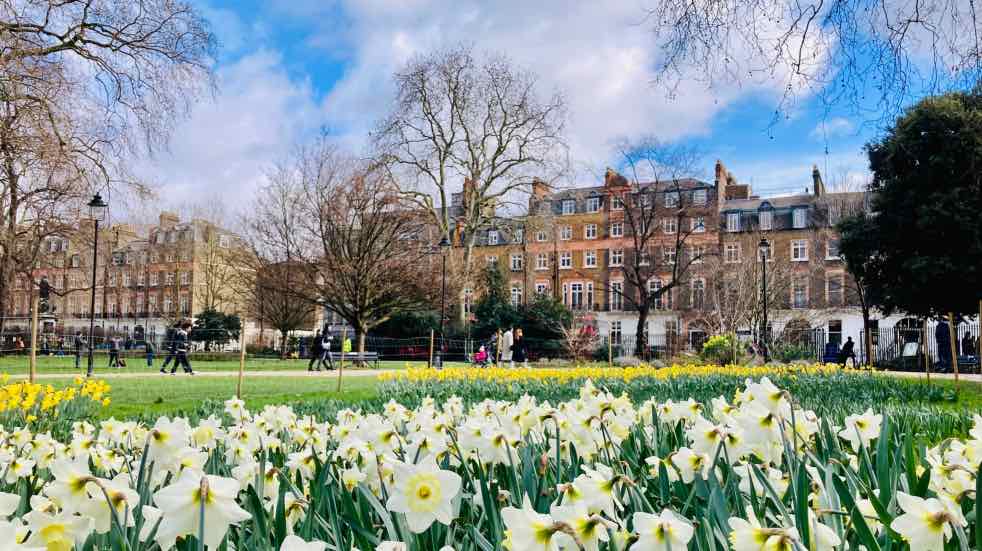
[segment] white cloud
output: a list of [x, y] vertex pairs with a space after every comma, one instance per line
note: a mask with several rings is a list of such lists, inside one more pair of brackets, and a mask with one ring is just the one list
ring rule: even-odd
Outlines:
[[843, 117], [833, 117], [833, 118], [819, 122], [809, 135], [813, 139], [819, 141], [824, 141], [833, 138], [849, 136], [855, 132], [856, 128], [853, 122]]

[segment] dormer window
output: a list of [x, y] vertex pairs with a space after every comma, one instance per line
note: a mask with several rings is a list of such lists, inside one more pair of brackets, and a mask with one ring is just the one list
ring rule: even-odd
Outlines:
[[665, 195], [665, 208], [673, 208], [678, 207], [679, 203], [679, 196], [678, 192], [667, 192]]
[[562, 215], [571, 215], [575, 213], [575, 200], [569, 199], [562, 201]]
[[499, 241], [499, 235], [497, 230], [488, 230], [488, 245], [497, 245]]
[[740, 213], [727, 213], [727, 230], [730, 232], [740, 232]]
[[801, 229], [806, 227], [807, 215], [807, 210], [803, 208], [798, 208], [793, 210], [793, 227], [796, 229]]
[[763, 231], [772, 230], [772, 211], [761, 211], [759, 214], [759, 229]]
[[588, 213], [594, 213], [599, 212], [600, 208], [600, 197], [589, 197], [586, 202], [586, 209]]
[[693, 192], [693, 203], [698, 206], [706, 205], [707, 201], [707, 191], [704, 189], [698, 189]]

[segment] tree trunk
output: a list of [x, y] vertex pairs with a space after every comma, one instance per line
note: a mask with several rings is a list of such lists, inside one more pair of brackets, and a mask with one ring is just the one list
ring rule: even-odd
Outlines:
[[648, 341], [645, 329], [646, 329], [647, 319], [649, 312], [649, 307], [646, 303], [638, 307], [638, 318], [636, 330], [635, 356], [643, 360], [647, 360], [648, 345]]
[[871, 336], [871, 327], [870, 312], [868, 307], [862, 307], [864, 342], [864, 348], [866, 356], [866, 364], [871, 366], [874, 365], [872, 341]]
[[281, 359], [286, 359], [290, 356], [287, 348], [288, 336], [288, 332], [284, 331], [281, 331], [281, 348], [280, 352], [281, 356]]

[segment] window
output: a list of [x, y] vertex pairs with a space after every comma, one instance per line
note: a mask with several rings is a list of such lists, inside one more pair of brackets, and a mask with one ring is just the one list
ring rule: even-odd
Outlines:
[[642, 192], [637, 195], [637, 205], [643, 208], [651, 206], [651, 198], [650, 193], [646, 192]]
[[499, 235], [497, 230], [489, 230], [488, 232], [487, 243], [489, 246], [498, 245], [499, 241]]
[[691, 229], [693, 233], [701, 233], [705, 232], [705, 221], [704, 217], [693, 217], [691, 220]]
[[597, 213], [600, 209], [600, 197], [589, 197], [586, 202], [586, 209], [588, 213]]
[[583, 299], [583, 284], [578, 282], [570, 284], [570, 294], [569, 301], [571, 309], [582, 309], [584, 304]]
[[677, 233], [677, 218], [669, 218], [664, 220], [663, 221], [663, 229], [664, 233], [669, 234], [673, 234]]
[[839, 250], [839, 240], [835, 239], [829, 239], [826, 243], [826, 260], [840, 260], [841, 258]]
[[536, 233], [536, 240], [539, 242], [545, 242], [547, 239], [547, 233], [541, 230]]
[[539, 295], [543, 295], [547, 294], [548, 290], [548, 283], [539, 281], [535, 283], [535, 292]]
[[575, 213], [575, 200], [569, 199], [562, 201], [562, 215], [571, 215]]
[[180, 275], [180, 279], [181, 285], [189, 285], [190, 283], [190, 272], [181, 272]]
[[165, 261], [168, 263], [173, 263], [174, 261], [174, 255], [170, 253], [167, 253], [165, 257]]
[[759, 214], [759, 229], [763, 231], [772, 230], [772, 222], [773, 216], [771, 211], [761, 211]]
[[843, 306], [843, 277], [840, 273], [834, 275], [829, 275], [827, 279], [827, 301], [829, 306]]
[[175, 276], [174, 273], [169, 272], [165, 274], [165, 285], [171, 286], [174, 285], [175, 280]]
[[623, 256], [624, 254], [622, 249], [611, 249], [610, 252], [610, 259], [609, 266], [623, 266]]
[[144, 312], [143, 307], [143, 296], [138, 294], [136, 297], [135, 302], [135, 311], [139, 313], [140, 313]]
[[699, 189], [694, 191], [692, 196], [694, 204], [700, 206], [706, 205], [707, 201], [707, 190], [703, 189]]
[[155, 295], [150, 295], [148, 298], [148, 308], [149, 312], [156, 312], [156, 305], [157, 301]]
[[792, 308], [807, 308], [808, 304], [808, 283], [806, 278], [798, 277], [793, 280], [792, 285]]
[[522, 300], [522, 287], [520, 283], [516, 282], [512, 282], [510, 292], [510, 301], [513, 306], [517, 306], [521, 304]]
[[592, 309], [594, 302], [594, 285], [592, 281], [590, 282], [586, 282], [585, 287], [585, 304], [588, 309]]
[[649, 295], [653, 297], [654, 303], [654, 308], [660, 311], [663, 307], [663, 295], [658, 294], [662, 287], [662, 283], [660, 280], [652, 279], [647, 282], [647, 291]]
[[638, 264], [641, 266], [646, 266], [650, 265], [651, 256], [649, 251], [644, 249], [638, 252]]
[[808, 261], [808, 249], [806, 240], [791, 240], [791, 257], [792, 261]]
[[692, 281], [691, 288], [692, 295], [691, 298], [691, 306], [695, 309], [702, 309], [704, 305], [705, 293], [705, 281], [701, 279], [696, 279]]
[[522, 254], [510, 254], [510, 266], [512, 271], [518, 271], [522, 270]]
[[663, 252], [663, 258], [665, 263], [669, 265], [675, 264], [677, 253], [676, 249], [672, 248], [673, 249], [665, 249]]
[[70, 260], [70, 264], [72, 268], [76, 268], [80, 267], [80, 256], [77, 254], [73, 255], [72, 255]]
[[548, 269], [548, 257], [546, 253], [538, 253], [536, 257], [536, 270], [544, 270]]
[[678, 207], [679, 203], [679, 196], [678, 192], [665, 192], [665, 207], [670, 208]]
[[597, 239], [597, 224], [586, 224], [584, 227], [584, 239]]
[[572, 268], [572, 253], [568, 251], [560, 252], [560, 269], [567, 269]]
[[144, 286], [145, 282], [145, 278], [144, 273], [140, 272], [137, 276], [137, 286], [140, 287]]
[[513, 236], [513, 243], [519, 244], [523, 243], [524, 239], [524, 229], [520, 228], [515, 228]]
[[152, 286], [157, 286], [158, 284], [158, 273], [156, 272], [151, 272], [149, 278], [149, 285]]
[[727, 231], [732, 232], [740, 232], [740, 213], [727, 213]]
[[735, 263], [740, 261], [741, 246], [737, 243], [730, 243], [725, 245], [725, 250], [724, 261], [728, 263]]
[[562, 226], [560, 229], [560, 240], [572, 240], [572, 226]]
[[690, 263], [695, 264], [702, 263], [705, 256], [705, 247], [701, 246], [693, 246], [687, 248], [687, 252]]
[[622, 237], [624, 234], [624, 226], [622, 222], [615, 222], [610, 224], [610, 233], [611, 237]]
[[131, 285], [131, 277], [129, 273], [124, 273], [123, 276], [122, 281], [122, 285], [125, 287], [130, 287]]
[[117, 312], [117, 306], [115, 297], [110, 297], [107, 306], [107, 313], [111, 316], [115, 316]]
[[229, 248], [231, 244], [231, 241], [229, 236], [225, 235], [221, 235], [219, 238], [219, 247], [224, 248]]
[[610, 281], [609, 301], [610, 309], [613, 311], [618, 311], [623, 309], [623, 281]]
[[488, 267], [493, 269], [497, 267], [498, 260], [498, 256], [486, 256], [486, 262], [488, 266]]
[[611, 196], [611, 210], [624, 210], [624, 203], [622, 199], [618, 196]]
[[180, 312], [185, 314], [189, 313], [189, 302], [187, 296], [180, 296]]
[[114, 272], [110, 272], [109, 274], [108, 285], [111, 287], [115, 287], [117, 279], [116, 278], [116, 273]]
[[793, 210], [793, 227], [797, 229], [806, 228], [806, 222], [807, 210], [803, 208], [798, 208]]
[[592, 251], [584, 251], [584, 267], [590, 268], [597, 267], [597, 255], [596, 251], [590, 250]]
[[620, 345], [622, 341], [622, 321], [610, 321], [610, 337], [612, 344], [616, 345]]
[[173, 302], [172, 304], [172, 299], [169, 297], [165, 297], [163, 303], [163, 311], [168, 314], [172, 312]]
[[842, 320], [828, 320], [828, 343], [834, 343], [837, 347], [841, 345], [842, 341]]

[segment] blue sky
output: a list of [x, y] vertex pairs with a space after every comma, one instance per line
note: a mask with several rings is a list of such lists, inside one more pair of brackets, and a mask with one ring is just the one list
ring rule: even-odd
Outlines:
[[861, 181], [867, 177], [862, 145], [877, 134], [843, 113], [828, 113], [806, 92], [774, 122], [783, 82], [743, 83], [712, 92], [696, 81], [683, 83], [677, 98], [667, 99], [665, 90], [652, 83], [658, 54], [650, 30], [642, 23], [644, 0], [571, 3], [558, 0], [481, 2], [476, 0], [287, 0], [253, 1], [193, 0], [208, 18], [223, 46], [216, 66], [220, 92], [200, 103], [175, 133], [170, 152], [143, 166], [143, 173], [173, 201], [208, 196], [236, 199], [249, 197], [268, 167], [288, 154], [292, 147], [323, 127], [331, 128], [353, 150], [363, 149], [367, 131], [392, 99], [390, 75], [414, 53], [467, 40], [478, 50], [502, 52], [539, 75], [545, 93], [557, 88], [566, 95], [570, 110], [568, 137], [576, 163], [586, 168], [572, 184], [590, 185], [605, 166], [616, 164], [610, 146], [616, 140], [651, 134], [663, 140], [696, 143], [705, 155], [703, 178], [711, 177], [714, 160], [721, 159], [742, 182], [751, 183], [758, 194], [797, 191], [810, 183], [812, 163], [824, 171], [827, 182]]

